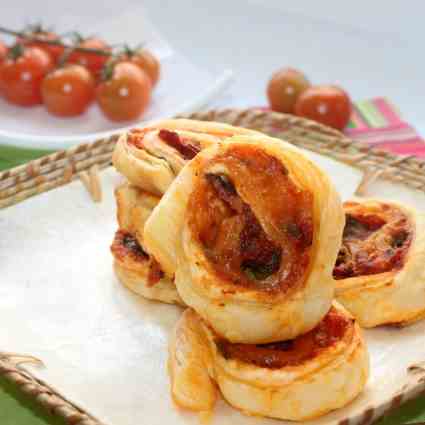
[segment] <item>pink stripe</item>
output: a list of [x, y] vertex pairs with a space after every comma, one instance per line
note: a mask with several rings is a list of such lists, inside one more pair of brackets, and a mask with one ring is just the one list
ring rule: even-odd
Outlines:
[[410, 156], [410, 155], [414, 156], [418, 158], [425, 158], [425, 150], [423, 151], [421, 151], [405, 152], [394, 149], [384, 149], [394, 154], [401, 155], [406, 155]]
[[387, 144], [383, 143], [385, 144], [379, 145], [379, 148], [395, 153], [407, 155], [425, 156], [425, 144], [423, 143], [403, 144], [405, 143], [397, 144]]
[[411, 155], [415, 156], [419, 158], [425, 158], [425, 149], [421, 149], [409, 151], [399, 150], [401, 149], [384, 148], [389, 152], [394, 153], [400, 155]]
[[425, 158], [425, 150], [420, 150], [408, 152], [402, 151], [395, 149], [385, 149], [392, 153], [400, 155], [411, 155], [420, 158]]
[[394, 110], [390, 103], [384, 98], [376, 98], [372, 100], [372, 101], [386, 119], [387, 120], [389, 124], [394, 124], [402, 122], [400, 117], [399, 116]]
[[383, 146], [383, 145], [387, 146], [394, 145], [394, 146], [399, 145], [404, 145], [423, 144], [423, 143], [420, 139], [416, 138], [397, 138], [399, 139], [395, 138], [390, 140], [386, 139], [382, 139], [378, 141], [374, 142], [370, 143], [372, 142], [361, 140], [357, 140], [361, 143], [364, 143], [379, 147]]
[[379, 145], [379, 147], [393, 147], [401, 149], [425, 149], [425, 143], [416, 141], [404, 141], [406, 142], [394, 143], [385, 143], [385, 142]]
[[407, 132], [401, 133], [389, 133], [381, 135], [365, 135], [357, 137], [355, 140], [365, 143], [373, 144], [386, 143], [396, 143], [400, 142], [405, 143], [414, 141], [417, 142], [422, 140], [414, 133], [405, 133]]

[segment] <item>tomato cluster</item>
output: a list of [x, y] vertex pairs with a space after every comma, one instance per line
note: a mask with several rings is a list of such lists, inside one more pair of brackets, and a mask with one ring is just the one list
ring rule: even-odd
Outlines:
[[301, 72], [291, 68], [283, 68], [274, 73], [267, 86], [267, 95], [269, 100], [270, 108], [274, 111], [293, 114], [310, 119], [340, 130], [344, 129], [348, 123], [351, 115], [351, 101], [347, 93], [337, 86], [323, 85], [311, 86], [308, 80]]
[[152, 53], [145, 49], [132, 50], [127, 47], [122, 51], [114, 53], [112, 47], [99, 38], [79, 38], [71, 47], [67, 46], [57, 34], [37, 28], [18, 37], [14, 45], [9, 47], [0, 41], [0, 93], [8, 102], [22, 106], [29, 106], [43, 104], [51, 114], [62, 117], [72, 117], [83, 113], [94, 100], [108, 119], [116, 121], [132, 120], [140, 117], [150, 103], [152, 90], [160, 77], [160, 63]]

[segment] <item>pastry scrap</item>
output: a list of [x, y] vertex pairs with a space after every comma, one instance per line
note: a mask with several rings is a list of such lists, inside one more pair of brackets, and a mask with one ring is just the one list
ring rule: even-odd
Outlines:
[[163, 120], [140, 129], [135, 129], [123, 134], [118, 141], [113, 154], [113, 164], [118, 171], [128, 178], [131, 183], [140, 188], [153, 194], [162, 196], [188, 160], [190, 160], [200, 151], [229, 137], [239, 134], [259, 134], [254, 131], [220, 123], [181, 119]]
[[341, 306], [334, 304], [319, 324], [307, 333], [291, 340], [260, 345], [234, 344], [224, 340], [191, 308], [184, 312], [171, 337], [169, 352], [169, 371], [171, 379], [171, 392], [175, 403], [182, 407], [201, 412], [212, 410], [217, 396], [216, 385], [227, 402], [244, 413], [288, 420], [305, 420], [315, 418], [349, 403], [362, 391], [368, 378], [369, 368], [368, 353], [359, 327], [351, 316]]
[[280, 140], [258, 135], [233, 137], [202, 151], [184, 168], [165, 194], [145, 224], [143, 240], [148, 250], [158, 260], [167, 276], [175, 276], [175, 282], [181, 298], [212, 326], [217, 333], [232, 342], [264, 343], [293, 338], [314, 328], [329, 310], [334, 292], [333, 268], [340, 244], [344, 219], [341, 202], [328, 177], [296, 148]]
[[337, 298], [358, 320], [362, 327], [372, 327], [384, 324], [407, 324], [425, 317], [425, 216], [412, 209], [393, 202], [369, 199], [363, 201], [349, 201], [344, 204], [346, 220], [342, 244], [335, 266], [334, 275], [337, 282]]

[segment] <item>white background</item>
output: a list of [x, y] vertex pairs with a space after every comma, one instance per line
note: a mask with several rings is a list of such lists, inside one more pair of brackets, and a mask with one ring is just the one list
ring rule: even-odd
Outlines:
[[[1, 24], [17, 28], [25, 22], [37, 20], [55, 24], [56, 28], [65, 30], [77, 28], [86, 33], [98, 33], [111, 41], [136, 39], [141, 30], [136, 18], [145, 12], [173, 47], [183, 53], [193, 62], [214, 72], [220, 72], [228, 66], [236, 72], [236, 80], [231, 91], [233, 97], [222, 97], [220, 105], [260, 105], [265, 103], [264, 88], [273, 70], [281, 66], [289, 65], [302, 69], [314, 83], [338, 83], [345, 87], [355, 100], [378, 96], [387, 96], [402, 110], [404, 117], [425, 134], [425, 118], [422, 103], [425, 96], [424, 72], [425, 64], [423, 48], [425, 4], [422, 0], [360, 0], [354, 1], [324, 0], [318, 1], [256, 0], [183, 0], [173, 1], [151, 0], [147, 1], [127, 0], [75, 0], [71, 1], [45, 0], [1, 0]], [[183, 75], [180, 84], [190, 85]]]

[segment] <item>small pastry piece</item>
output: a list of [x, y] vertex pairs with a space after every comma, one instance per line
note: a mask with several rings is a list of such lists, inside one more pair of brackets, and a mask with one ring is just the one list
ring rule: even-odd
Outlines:
[[179, 406], [197, 411], [211, 411], [215, 402], [215, 382], [224, 398], [233, 406], [248, 414], [288, 420], [305, 420], [312, 419], [344, 406], [353, 400], [363, 389], [367, 380], [369, 371], [369, 360], [367, 350], [359, 327], [354, 320], [341, 306], [335, 304], [317, 326], [309, 332], [292, 340], [261, 345], [233, 344], [223, 339], [214, 332], [210, 326], [191, 309], [186, 310], [177, 324], [171, 337], [169, 349], [169, 367], [172, 397]]
[[192, 159], [199, 151], [222, 140], [237, 134], [259, 134], [251, 130], [231, 126], [220, 123], [180, 119], [159, 121], [141, 129], [134, 129], [122, 135], [117, 142], [113, 155], [113, 163], [117, 170], [125, 176], [136, 186], [155, 195], [162, 195], [188, 160]]
[[357, 319], [362, 327], [372, 327], [384, 324], [395, 324], [404, 325], [417, 320], [425, 316], [425, 214], [419, 214], [416, 210], [389, 201], [368, 199], [370, 200], [349, 201], [344, 204], [346, 219], [343, 240], [334, 271], [334, 276], [337, 281], [336, 290], [337, 298]]
[[143, 250], [136, 238], [129, 233], [123, 230], [117, 230], [111, 249], [114, 259], [114, 269], [120, 282], [137, 294], [149, 299], [161, 301], [167, 303], [184, 305], [180, 297], [177, 292], [174, 282], [165, 276], [158, 262]]
[[115, 195], [117, 207], [117, 219], [120, 229], [129, 233], [135, 237], [141, 246], [143, 246], [143, 230], [145, 222], [159, 201], [159, 197], [146, 192], [127, 182], [115, 189]]
[[334, 295], [334, 283], [332, 272], [342, 235], [344, 217], [341, 202], [329, 178], [296, 148], [280, 140], [261, 136], [236, 136], [199, 153], [180, 173], [146, 222], [144, 230], [144, 244], [161, 264], [165, 273], [171, 277], [175, 272], [175, 282], [179, 293], [185, 303], [193, 308], [222, 336], [232, 342], [263, 343], [290, 339], [315, 327], [329, 309]]

